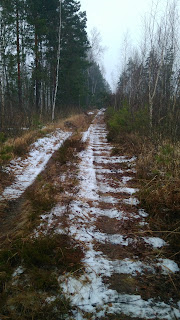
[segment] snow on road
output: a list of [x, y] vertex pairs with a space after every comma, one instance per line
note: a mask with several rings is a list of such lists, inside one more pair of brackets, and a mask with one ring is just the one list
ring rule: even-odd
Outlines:
[[[119, 157], [112, 157], [110, 154], [112, 147], [107, 143], [106, 136], [106, 129], [103, 119], [103, 111], [99, 111], [88, 131], [83, 134], [82, 141], [87, 142], [87, 148], [80, 153], [80, 157], [79, 172], [78, 176], [80, 185], [79, 191], [68, 206], [68, 211], [60, 204], [49, 214], [42, 217], [42, 226], [46, 220], [47, 228], [52, 229], [53, 219], [56, 219], [55, 227], [55, 232], [60, 233], [67, 233], [82, 244], [85, 249], [85, 256], [84, 260], [85, 270], [83, 274], [79, 278], [74, 275], [65, 275], [60, 277], [59, 281], [65, 295], [70, 299], [72, 304], [75, 308], [74, 315], [74, 319], [81, 320], [88, 318], [94, 320], [114, 314], [120, 315], [123, 314], [129, 317], [138, 317], [142, 319], [180, 319], [180, 310], [177, 304], [172, 302], [168, 304], [161, 300], [152, 298], [145, 300], [138, 294], [129, 294], [125, 292], [118, 293], [115, 288], [111, 289], [103, 279], [116, 274], [128, 274], [134, 278], [139, 274], [145, 274], [148, 272], [152, 275], [156, 274], [157, 270], [163, 274], [171, 274], [179, 271], [179, 267], [173, 260], [154, 258], [154, 260], [141, 261], [135, 254], [132, 259], [126, 258], [121, 259], [116, 256], [112, 259], [96, 247], [97, 243], [106, 245], [117, 246], [121, 248], [132, 248], [139, 245], [149, 246], [149, 251], [166, 245], [165, 241], [157, 237], [132, 237], [125, 234], [120, 234], [118, 231], [111, 234], [97, 229], [97, 223], [99, 218], [109, 219], [109, 228], [112, 222], [124, 223], [132, 220], [132, 223], [138, 223], [140, 227], [146, 225], [145, 219], [148, 215], [144, 210], [136, 208], [138, 201], [135, 195], [136, 190], [126, 185], [131, 181], [131, 176], [134, 172], [134, 164], [135, 158]], [[68, 213], [68, 227], [63, 230], [61, 222], [58, 223], [58, 211], [60, 216], [63, 215], [63, 210]], [[116, 166], [123, 163], [127, 164], [127, 168]], [[114, 179], [114, 187], [110, 187]], [[116, 179], [119, 173], [121, 178]], [[125, 207], [129, 207], [127, 212]]]
[[43, 138], [38, 139], [35, 143], [31, 145], [31, 149], [25, 161], [20, 158], [11, 161], [10, 165], [6, 169], [7, 172], [11, 172], [15, 175], [15, 180], [13, 184], [5, 189], [0, 197], [0, 200], [14, 200], [21, 196], [21, 195], [26, 189], [28, 187], [33, 183], [37, 176], [45, 167], [54, 152], [59, 149], [64, 141], [71, 136], [72, 133], [68, 132], [64, 132], [58, 128], [54, 133], [50, 134]]

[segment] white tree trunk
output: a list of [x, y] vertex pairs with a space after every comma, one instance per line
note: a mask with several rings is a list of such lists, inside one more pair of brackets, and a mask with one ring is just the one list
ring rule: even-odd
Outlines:
[[52, 121], [54, 121], [55, 114], [55, 110], [57, 94], [59, 78], [59, 72], [60, 62], [61, 46], [61, 34], [62, 18], [62, 0], [59, 0], [59, 22], [58, 39], [58, 43], [57, 60], [57, 68], [56, 73], [55, 90], [53, 99], [52, 114]]
[[1, 104], [1, 115], [3, 119], [4, 115], [5, 109], [4, 111], [5, 106], [4, 89], [4, 74], [3, 57], [3, 34], [2, 17], [2, 9], [0, 6], [0, 88]]

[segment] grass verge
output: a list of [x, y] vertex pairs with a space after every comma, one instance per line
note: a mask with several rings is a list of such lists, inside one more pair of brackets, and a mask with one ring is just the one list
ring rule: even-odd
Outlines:
[[179, 264], [180, 258], [180, 170], [180, 143], [173, 144], [170, 140], [158, 141], [150, 138], [142, 132], [131, 128], [129, 124], [126, 131], [126, 122], [129, 123], [127, 112], [116, 113], [111, 110], [106, 113], [106, 120], [109, 130], [108, 139], [114, 143], [114, 149], [112, 153], [131, 156], [137, 155], [136, 168], [136, 185], [139, 189], [137, 195], [140, 201], [140, 207], [145, 209], [149, 215], [149, 223], [151, 232], [154, 236], [159, 235], [171, 245], [166, 248], [166, 257], [175, 259]]

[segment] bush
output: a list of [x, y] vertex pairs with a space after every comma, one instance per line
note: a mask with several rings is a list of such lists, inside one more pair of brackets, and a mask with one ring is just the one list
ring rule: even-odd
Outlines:
[[107, 110], [107, 118], [108, 126], [110, 133], [111, 136], [114, 137], [120, 134], [124, 133], [128, 133], [137, 132], [140, 134], [147, 135], [149, 132], [149, 117], [147, 108], [141, 109], [137, 111], [132, 114], [128, 106], [126, 106], [117, 111], [116, 111], [111, 108]]
[[115, 133], [120, 133], [118, 132], [123, 131], [130, 132], [132, 129], [131, 122], [132, 124], [131, 116], [130, 112], [127, 107], [123, 107], [121, 110], [117, 111], [111, 112], [110, 117], [108, 123], [109, 128]]

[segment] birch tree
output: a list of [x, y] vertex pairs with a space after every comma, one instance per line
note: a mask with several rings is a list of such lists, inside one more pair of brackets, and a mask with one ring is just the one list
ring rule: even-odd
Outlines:
[[149, 106], [150, 118], [150, 126], [151, 132], [153, 125], [153, 117], [154, 101], [157, 91], [158, 85], [163, 67], [168, 48], [174, 48], [174, 45], [172, 44], [175, 34], [174, 35], [175, 27], [175, 22], [173, 18], [175, 14], [176, 8], [175, 1], [170, 4], [167, 0], [164, 14], [159, 22], [157, 18], [158, 6], [158, 1], [153, 5], [155, 6], [151, 11], [151, 17], [147, 26], [149, 36], [149, 40], [150, 48], [149, 46], [150, 55], [148, 65], [148, 78], [149, 76], [148, 85]]
[[3, 41], [4, 37], [3, 30], [2, 11], [3, 10], [1, 6], [0, 9], [0, 98], [0, 107], [1, 113], [0, 111], [1, 120], [1, 124], [0, 122], [1, 127], [3, 126], [3, 122], [5, 110], [5, 95], [4, 74], [3, 56], [4, 54], [4, 45]]
[[59, 72], [60, 64], [61, 46], [61, 36], [62, 18], [62, 0], [59, 0], [59, 21], [58, 38], [58, 42], [57, 59], [56, 75], [55, 84], [55, 88], [53, 101], [52, 112], [52, 121], [54, 121], [55, 115], [55, 109], [57, 96], [57, 92], [59, 83]]
[[16, 14], [16, 37], [17, 55], [17, 74], [18, 92], [18, 96], [19, 106], [21, 110], [22, 108], [22, 91], [21, 82], [22, 84], [21, 77], [21, 68], [20, 51], [20, 36], [19, 19], [19, 2], [20, 1], [16, 0], [15, 6]]

